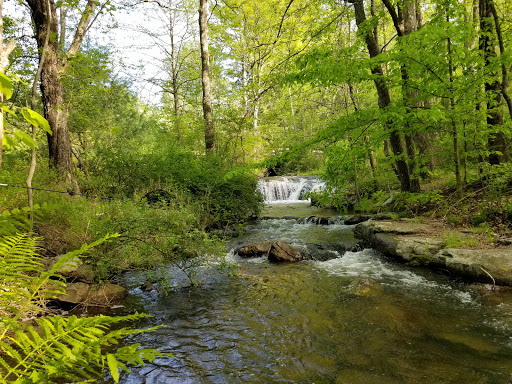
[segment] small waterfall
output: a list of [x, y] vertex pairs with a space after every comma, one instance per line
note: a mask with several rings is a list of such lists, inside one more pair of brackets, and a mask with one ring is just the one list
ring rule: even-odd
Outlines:
[[310, 201], [303, 196], [309, 191], [321, 189], [324, 184], [325, 183], [315, 177], [278, 177], [280, 178], [264, 179], [260, 179], [258, 183], [258, 189], [262, 194], [266, 203], [303, 202]]

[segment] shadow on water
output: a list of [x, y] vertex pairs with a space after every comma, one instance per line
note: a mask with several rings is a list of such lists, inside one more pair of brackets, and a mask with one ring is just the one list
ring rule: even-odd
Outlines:
[[343, 225], [319, 226], [298, 223], [294, 220], [266, 220], [249, 227], [243, 238], [233, 239], [231, 245], [280, 238], [302, 248], [311, 243], [322, 244], [323, 250], [332, 245], [334, 258], [324, 261], [311, 260], [294, 264], [272, 264], [262, 258], [243, 260], [231, 254], [232, 261], [238, 264], [238, 275], [230, 278], [215, 270], [206, 271], [202, 287], [177, 289], [166, 296], [133, 288], [126, 308], [136, 308], [154, 316], [138, 326], [165, 324], [165, 328], [146, 334], [132, 336], [129, 341], [156, 348], [172, 354], [122, 376], [122, 383], [422, 383], [510, 383], [512, 370], [511, 305], [494, 302], [462, 285], [435, 274], [394, 264], [371, 250], [342, 253], [337, 244], [341, 241], [352, 242], [350, 227]]

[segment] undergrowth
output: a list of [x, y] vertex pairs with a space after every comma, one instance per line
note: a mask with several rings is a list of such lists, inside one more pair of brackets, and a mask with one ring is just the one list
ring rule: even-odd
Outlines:
[[155, 327], [142, 330], [124, 327], [112, 330], [113, 325], [137, 320], [147, 315], [136, 313], [128, 316], [64, 317], [48, 314], [45, 305], [46, 301], [65, 293], [65, 283], [59, 279], [58, 273], [68, 261], [91, 251], [91, 248], [117, 236], [106, 236], [89, 245], [85, 244], [80, 249], [70, 252], [64, 256], [47, 271], [44, 270], [41, 255], [41, 240], [28, 234], [20, 234], [0, 238], [0, 329], [0, 383], [48, 383], [91, 382], [93, 378], [101, 376], [107, 368], [115, 381], [119, 382], [119, 369], [129, 371], [128, 365], [144, 364], [144, 360], [151, 361], [163, 354], [154, 349], [140, 348], [139, 343], [113, 349], [121, 339], [128, 335], [154, 330]]

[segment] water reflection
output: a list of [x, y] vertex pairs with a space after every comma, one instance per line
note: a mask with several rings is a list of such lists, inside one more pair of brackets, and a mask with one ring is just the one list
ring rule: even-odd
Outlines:
[[[155, 316], [144, 325], [164, 323], [167, 327], [148, 334], [133, 336], [132, 340], [173, 354], [123, 376], [123, 383], [407, 383], [509, 383], [512, 366], [512, 353], [510, 334], [511, 317], [509, 304], [499, 304], [443, 277], [390, 263], [370, 249], [359, 252], [349, 252], [329, 261], [309, 261], [296, 264], [276, 265], [264, 261], [254, 262], [233, 258], [240, 266], [238, 276], [231, 278], [212, 271], [202, 287], [176, 290], [166, 297], [133, 289], [131, 298], [133, 306]], [[278, 230], [296, 245], [318, 240], [318, 235], [309, 233], [307, 226], [299, 226], [290, 219], [272, 223], [264, 223], [249, 230], [246, 238], [233, 242], [248, 242], [256, 238], [276, 236]], [[323, 246], [340, 238], [328, 235], [329, 231], [345, 232], [344, 225], [337, 228], [324, 228]], [[319, 226], [309, 226], [310, 230], [318, 230]]]

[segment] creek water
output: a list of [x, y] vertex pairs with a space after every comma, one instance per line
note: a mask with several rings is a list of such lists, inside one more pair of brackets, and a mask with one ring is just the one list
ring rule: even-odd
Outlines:
[[[190, 287], [179, 271], [169, 268], [159, 271], [172, 277], [176, 287], [166, 295], [156, 292], [142, 292], [139, 287], [140, 275], [128, 275], [126, 283], [132, 286], [125, 311], [142, 310], [153, 316], [136, 325], [140, 327], [164, 324], [165, 328], [133, 336], [127, 340], [171, 354], [121, 376], [121, 383], [317, 383], [510, 383], [512, 378], [512, 299], [505, 294], [477, 292], [469, 286], [439, 274], [394, 263], [371, 249], [355, 251], [352, 227], [336, 222], [330, 225], [316, 225], [300, 219], [267, 219], [247, 226], [245, 233], [229, 243], [228, 259], [237, 266], [237, 275], [229, 276], [212, 267], [202, 269], [200, 287]], [[237, 245], [270, 240], [283, 240], [297, 247], [309, 256], [308, 260], [291, 264], [271, 264], [265, 258], [241, 259], [232, 252]]]

